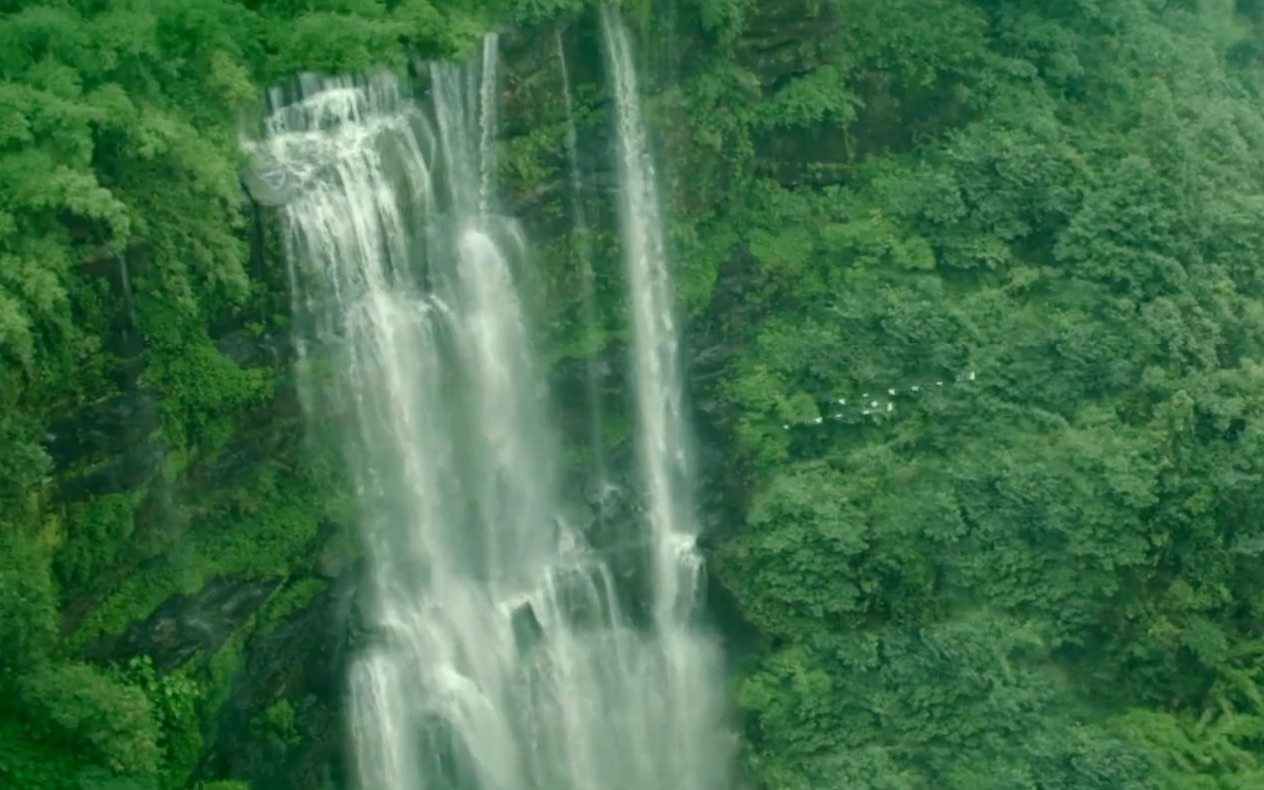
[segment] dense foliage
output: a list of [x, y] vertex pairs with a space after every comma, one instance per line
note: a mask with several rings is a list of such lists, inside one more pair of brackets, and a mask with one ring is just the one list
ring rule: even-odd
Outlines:
[[[0, 2], [0, 438], [0, 785], [22, 789], [183, 787], [202, 754], [200, 715], [220, 700], [184, 671], [156, 675], [149, 665], [105, 668], [79, 660], [79, 649], [98, 635], [116, 633], [177, 593], [192, 593], [222, 574], [286, 577], [332, 507], [328, 466], [305, 456], [276, 455], [249, 480], [215, 498], [195, 489], [186, 470], [212, 465], [251, 409], [266, 408], [277, 387], [272, 367], [242, 367], [211, 338], [216, 322], [236, 320], [258, 335], [284, 321], [267, 279], [250, 267], [250, 216], [239, 185], [239, 133], [257, 111], [261, 87], [301, 69], [352, 71], [402, 63], [407, 52], [424, 56], [452, 54], [484, 25], [462, 3], [394, 2], [261, 3], [226, 0]], [[125, 454], [120, 484], [104, 447], [89, 447], [96, 424], [50, 429], [53, 417], [91, 403], [128, 403], [138, 393], [154, 393], [162, 403], [160, 419], [123, 443], [156, 448], [154, 464]], [[199, 672], [211, 683], [214, 666]]]
[[[691, 345], [718, 345], [721, 370], [695, 386], [722, 434], [734, 524], [713, 537], [712, 571], [758, 639], [744, 650], [735, 686], [752, 780], [769, 789], [1242, 790], [1264, 786], [1264, 298], [1264, 5], [1252, 0], [793, 0], [636, 3], [652, 109], [666, 157], [681, 298], [697, 328]], [[287, 419], [285, 367], [235, 358], [224, 334], [259, 339], [285, 332], [284, 274], [261, 238], [268, 219], [241, 198], [239, 134], [257, 118], [260, 89], [299, 70], [353, 71], [460, 52], [493, 22], [592, 27], [583, 1], [284, 0], [0, 1], [0, 785], [21, 789], [174, 788], [211, 778], [198, 769], [243, 659], [242, 635], [160, 670], [150, 660], [92, 661], [90, 646], [219, 577], [275, 582], [252, 628], [272, 629], [320, 591], [311, 560], [346, 506], [335, 465], [308, 443], [264, 443], [261, 463], [234, 477], [241, 442]], [[554, 79], [513, 73], [519, 129], [502, 164], [514, 195], [554, 195], [566, 135]], [[574, 271], [578, 232], [536, 237], [547, 261], [558, 356], [596, 350], [577, 338]], [[153, 393], [161, 413], [107, 440], [61, 424], [63, 416]], [[256, 731], [281, 754], [303, 736], [285, 699], [257, 711]], [[600, 77], [578, 68], [576, 113], [586, 133], [604, 121]], [[619, 325], [618, 274], [599, 281], [605, 324]]]
[[[742, 15], [712, 12], [717, 47], [692, 87], [716, 98], [692, 134], [730, 154], [738, 205], [719, 213], [710, 228], [745, 244], [748, 311], [724, 330], [740, 338], [740, 357], [722, 384], [750, 495], [744, 525], [719, 542], [715, 569], [763, 640], [737, 691], [750, 720], [750, 758], [755, 774], [774, 788], [1249, 788], [1264, 785], [1263, 653], [1264, 445], [1264, 225], [1264, 114], [1258, 6], [1220, 2], [942, 2], [804, 4], [824, 34], [805, 55], [787, 43], [773, 57], [743, 49]], [[782, 25], [752, 6], [746, 21], [760, 37]]]

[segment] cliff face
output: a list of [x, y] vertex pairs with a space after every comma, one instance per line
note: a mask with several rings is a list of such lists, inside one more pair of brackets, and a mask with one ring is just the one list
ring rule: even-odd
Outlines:
[[[1260, 626], [1261, 383], [1259, 183], [1264, 183], [1258, 12], [1252, 4], [1144, 3], [855, 2], [664, 2], [631, 8], [667, 204], [699, 451], [714, 613], [736, 668], [748, 766], [769, 787], [1151, 787], [1207, 774], [1258, 787], [1258, 653], [1249, 638]], [[599, 496], [578, 451], [569, 484], [586, 495], [596, 542], [616, 548], [636, 506], [628, 435], [624, 295], [615, 228], [609, 106], [594, 11], [583, 4], [519, 3], [442, 15], [422, 2], [256, 18], [257, 4], [208, 3], [205, 18], [116, 19], [65, 11], [15, 16], [18, 32], [46, 48], [49, 28], [118, 44], [100, 63], [77, 49], [48, 51], [77, 72], [78, 88], [50, 66], [0, 64], [28, 93], [0, 84], [23, 124], [0, 128], [6, 167], [28, 176], [0, 205], [0, 502], [0, 691], [0, 768], [20, 788], [78, 787], [106, 765], [172, 786], [228, 777], [297, 790], [343, 784], [342, 678], [358, 640], [359, 563], [351, 498], [324, 425], [306, 425], [293, 384], [287, 284], [276, 215], [240, 194], [233, 112], [257, 104], [257, 84], [303, 68], [361, 70], [404, 40], [422, 56], [455, 54], [496, 17], [517, 20], [503, 38], [501, 185], [527, 230], [542, 283], [535, 302], [569, 447], [587, 442], [586, 375], [595, 361], [616, 494]], [[576, 121], [587, 233], [572, 227], [562, 57]], [[581, 322], [582, 246], [596, 269], [596, 326]], [[84, 699], [119, 716], [94, 731], [72, 705]], [[68, 750], [87, 756], [82, 775], [50, 767]], [[104, 36], [104, 29], [154, 36], [152, 46]], [[329, 37], [354, 18], [355, 41]]]
[[[249, 305], [207, 317], [205, 356], [175, 392], [150, 386], [156, 354], [131, 314], [141, 253], [98, 267], [116, 308], [101, 338], [106, 348], [119, 349], [114, 394], [51, 417], [44, 444], [55, 465], [47, 512], [82, 518], [96, 529], [107, 512], [120, 547], [117, 556], [73, 585], [62, 609], [63, 636], [83, 658], [108, 665], [147, 656], [161, 674], [179, 670], [205, 682], [202, 718], [206, 741], [194, 777], [242, 777], [262, 787], [313, 788], [344, 784], [342, 686], [348, 654], [355, 648], [357, 564], [353, 525], [331, 451], [304, 423], [294, 387], [288, 324], [289, 298], [276, 217], [243, 194], [251, 221], [243, 230], [255, 290]], [[594, 13], [509, 30], [502, 38], [502, 178], [511, 213], [523, 219], [546, 285], [541, 308], [564, 430], [575, 448], [587, 441], [586, 375], [591, 360], [597, 360], [615, 492], [599, 499], [583, 463], [573, 468], [570, 486], [590, 493], [588, 523], [605, 525], [594, 541], [617, 545], [630, 522], [635, 477], [624, 425], [631, 412], [620, 257], [613, 237], [616, 181], [604, 63]], [[679, 299], [689, 318], [685, 345], [704, 476], [702, 510], [711, 541], [735, 524], [744, 508], [741, 467], [732, 465], [732, 403], [716, 387], [741, 352], [762, 309], [747, 299], [766, 278], [728, 228], [726, 191], [742, 169], [755, 168], [793, 185], [823, 158], [841, 154], [826, 132], [770, 131], [757, 141], [757, 149], [731, 157], [713, 131], [691, 122], [685, 86], [709, 78], [718, 61], [736, 70], [728, 99], [742, 111], [785, 80], [811, 74], [824, 63], [823, 43], [838, 22], [807, 5], [788, 5], [753, 12], [742, 34], [725, 39], [722, 59], [688, 54], [716, 44], [685, 11], [651, 18], [641, 32], [642, 69], [663, 170], [682, 270]], [[582, 185], [599, 290], [596, 332], [579, 325], [579, 232], [572, 224], [565, 89], [573, 94]], [[736, 636], [745, 630], [719, 585], [712, 591], [719, 616]], [[196, 427], [182, 423], [188, 390], [207, 397]], [[247, 379], [258, 384], [246, 397], [217, 396], [214, 387], [237, 388]], [[162, 533], [161, 550], [128, 548], [152, 533]]]
[[[205, 736], [205, 754], [188, 754], [203, 766], [197, 773], [262, 778], [267, 786], [320, 787], [339, 739], [337, 713], [342, 663], [348, 644], [348, 610], [354, 600], [354, 555], [337, 548], [348, 522], [336, 463], [321, 469], [320, 450], [309, 435], [290, 382], [291, 347], [282, 330], [263, 326], [269, 317], [247, 312], [224, 316], [207, 329], [209, 342], [183, 384], [200, 396], [213, 396], [221, 377], [256, 376], [261, 387], [248, 398], [225, 397], [198, 416], [206, 418], [185, 437], [172, 392], [150, 387], [152, 349], [126, 321], [128, 295], [116, 277], [111, 284], [122, 315], [119, 329], [104, 336], [105, 343], [125, 347], [116, 393], [98, 401], [85, 392], [86, 406], [51, 419], [44, 445], [55, 464], [44, 511], [73, 539], [115, 544], [111, 556], [85, 549], [93, 564], [81, 570], [65, 559], [61, 630], [64, 649], [100, 665], [122, 665], [145, 656], [159, 673], [179, 672], [200, 682], [198, 710]], [[258, 283], [276, 287], [275, 304], [285, 306], [284, 263], [260, 248], [255, 249]], [[301, 732], [309, 751], [286, 756]], [[207, 447], [200, 432], [212, 423], [219, 433]], [[279, 723], [270, 720], [280, 705], [292, 714]]]
[[[201, 315], [202, 326], [158, 327], [150, 316], [165, 295], [147, 292], [154, 274], [143, 237], [123, 254], [95, 262], [79, 275], [94, 280], [105, 302], [94, 331], [109, 360], [102, 382], [79, 393], [74, 409], [52, 403], [41, 443], [52, 463], [38, 515], [66, 537], [52, 565], [61, 587], [61, 651], [100, 666], [126, 666], [140, 658], [162, 675], [186, 676], [198, 683], [198, 730], [183, 756], [191, 781], [233, 777], [261, 787], [318, 788], [344, 785], [343, 685], [347, 658], [356, 646], [359, 561], [352, 514], [336, 455], [318, 426], [306, 426], [295, 389], [288, 325], [289, 297], [277, 216], [244, 194], [247, 221], [237, 231], [250, 288], [249, 299]], [[610, 423], [604, 432], [614, 491], [598, 492], [585, 464], [576, 462], [568, 484], [586, 495], [595, 540], [618, 550], [633, 519], [634, 473], [625, 424], [629, 414], [621, 262], [613, 237], [615, 176], [603, 65], [594, 15], [589, 13], [508, 32], [503, 38], [503, 178], [510, 211], [524, 220], [544, 281], [541, 319], [565, 432], [576, 449], [587, 441], [586, 377], [592, 356]], [[579, 133], [582, 198], [592, 222], [599, 286], [597, 331], [579, 325], [577, 233], [571, 220], [561, 56], [566, 58]], [[704, 311], [705, 286], [690, 293], [695, 326], [685, 345], [710, 352], [696, 363], [698, 392], [735, 351], [718, 333], [721, 319]], [[706, 488], [711, 513], [732, 510], [718, 480]], [[720, 459], [714, 447], [703, 442], [702, 457]], [[741, 311], [720, 303], [728, 322]], [[669, 89], [676, 77], [664, 72], [658, 79]], [[660, 64], [646, 63], [650, 82]]]

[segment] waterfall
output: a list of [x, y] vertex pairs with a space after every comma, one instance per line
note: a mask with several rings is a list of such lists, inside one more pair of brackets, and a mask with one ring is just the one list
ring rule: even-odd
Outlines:
[[[584, 204], [583, 184], [578, 153], [578, 131], [574, 111], [574, 103], [565, 53], [560, 32], [555, 35], [566, 115], [566, 144], [572, 201], [571, 212], [581, 278], [581, 299], [585, 332], [589, 335], [587, 348], [597, 348], [600, 332], [597, 320], [595, 282], [589, 226]], [[605, 515], [606, 490], [610, 483], [606, 467], [603, 431], [604, 419], [596, 356], [590, 352], [586, 365], [586, 398], [588, 406], [589, 445], [592, 456], [592, 476], [601, 518]]]
[[493, 192], [495, 188], [496, 164], [496, 143], [498, 100], [498, 37], [495, 33], [484, 36], [482, 44], [482, 69], [477, 81], [480, 111], [479, 115], [480, 211], [485, 214], [490, 209]]
[[698, 529], [688, 457], [689, 436], [683, 402], [683, 388], [663, 221], [655, 180], [655, 171], [641, 115], [636, 74], [629, 37], [616, 12], [606, 9], [601, 13], [616, 112], [620, 183], [619, 214], [633, 325], [633, 375], [638, 412], [640, 461], [648, 498], [653, 560], [653, 594], [656, 620], [668, 624], [685, 617], [695, 604], [700, 563], [694, 542]]
[[633, 377], [637, 407], [640, 468], [648, 506], [652, 616], [667, 672], [662, 680], [674, 707], [665, 726], [674, 729], [673, 741], [678, 745], [675, 788], [724, 787], [729, 756], [722, 736], [722, 666], [714, 640], [692, 621], [702, 590], [703, 563], [695, 541], [700, 528], [693, 497], [695, 481], [688, 456], [690, 436], [683, 400], [683, 383], [665, 235], [654, 166], [645, 130], [630, 37], [616, 9], [602, 5], [601, 22], [607, 56], [608, 78], [614, 98], [620, 184], [619, 219], [632, 317]]
[[[265, 137], [249, 145], [257, 164], [246, 183], [283, 212], [305, 403], [314, 421], [340, 420], [370, 570], [367, 608], [371, 638], [350, 669], [351, 735], [359, 790], [727, 790], [727, 734], [718, 715], [719, 668], [713, 643], [691, 630], [686, 617], [656, 617], [650, 629], [629, 619], [607, 562], [589, 546], [559, 489], [560, 454], [525, 306], [519, 295], [531, 269], [519, 224], [498, 212], [494, 164], [497, 40], [488, 36], [477, 63], [432, 65], [427, 102], [416, 101], [411, 84], [387, 75], [333, 78], [308, 75], [270, 94]], [[641, 400], [674, 388], [675, 423], [642, 404], [642, 443], [670, 454], [682, 440], [678, 370], [637, 368]], [[684, 483], [662, 484], [658, 461], [647, 462], [654, 526], [647, 539], [656, 569], [680, 533], [662, 514], [688, 512]], [[675, 612], [685, 584], [666, 585], [659, 570], [652, 588], [654, 612]]]

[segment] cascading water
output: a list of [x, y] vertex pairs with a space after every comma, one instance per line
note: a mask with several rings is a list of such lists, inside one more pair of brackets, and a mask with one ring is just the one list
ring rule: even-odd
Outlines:
[[677, 622], [692, 609], [697, 594], [700, 560], [693, 542], [698, 532], [688, 454], [689, 437], [683, 403], [683, 390], [664, 229], [653, 164], [641, 116], [638, 87], [629, 35], [615, 11], [604, 9], [602, 21], [616, 112], [620, 179], [619, 214], [633, 324], [634, 379], [640, 431], [638, 436], [642, 473], [647, 490], [653, 557], [653, 594], [656, 621], [663, 625]]
[[638, 444], [641, 473], [646, 490], [653, 622], [665, 666], [662, 682], [673, 707], [664, 726], [672, 729], [679, 749], [675, 786], [683, 788], [726, 787], [730, 757], [722, 726], [722, 670], [718, 649], [710, 636], [696, 627], [692, 617], [700, 599], [703, 566], [695, 541], [700, 528], [693, 498], [694, 479], [690, 467], [688, 422], [684, 409], [678, 333], [675, 323], [664, 226], [653, 163], [644, 126], [630, 36], [617, 11], [603, 5], [601, 19], [617, 125], [620, 228], [632, 315], [633, 376], [638, 414]]
[[[497, 40], [487, 37], [479, 65], [436, 64], [431, 68], [428, 112], [410, 98], [410, 86], [386, 75], [366, 79], [302, 77], [290, 91], [273, 91], [265, 138], [251, 145], [259, 164], [247, 180], [258, 199], [283, 206], [297, 316], [309, 325], [298, 341], [307, 408], [347, 418], [346, 454], [357, 485], [371, 576], [373, 643], [351, 669], [352, 731], [360, 790], [726, 790], [728, 734], [718, 713], [719, 671], [712, 644], [691, 632], [681, 603], [687, 584], [664, 582], [663, 554], [679, 541], [664, 514], [688, 511], [678, 483], [664, 484], [659, 462], [646, 456], [653, 516], [653, 627], [637, 629], [625, 615], [609, 568], [567, 519], [557, 485], [557, 451], [519, 291], [521, 277], [530, 276], [517, 223], [496, 213], [494, 167]], [[670, 455], [684, 433], [644, 410], [646, 444]], [[642, 402], [679, 385], [668, 371], [638, 367]], [[637, 234], [631, 249], [647, 247]]]

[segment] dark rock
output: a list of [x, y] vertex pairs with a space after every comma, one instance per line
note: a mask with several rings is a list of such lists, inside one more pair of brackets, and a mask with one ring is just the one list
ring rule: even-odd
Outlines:
[[140, 358], [145, 348], [144, 336], [130, 316], [124, 315], [107, 327], [103, 333], [103, 349], [123, 361], [122, 368], [128, 369], [143, 365]]
[[[348, 764], [345, 740], [345, 680], [353, 641], [356, 579], [351, 572], [317, 595], [309, 606], [249, 641], [247, 664], [218, 723], [218, 733], [199, 770], [199, 777], [237, 777], [251, 780], [253, 787], [293, 790], [317, 790], [330, 786], [347, 786]], [[261, 729], [261, 721], [269, 707], [285, 698], [294, 708], [299, 741], [292, 745], [278, 742]]]
[[[761, 300], [750, 297], [764, 287], [768, 277], [745, 244], [736, 246], [720, 268], [714, 294], [708, 309], [688, 326], [683, 345], [688, 349], [700, 349], [688, 357], [686, 366], [696, 443], [694, 457], [698, 470], [697, 505], [703, 529], [697, 545], [712, 568], [717, 547], [743, 524], [751, 493], [745, 466], [733, 460], [739, 458], [732, 426], [737, 417], [734, 405], [719, 385], [744, 348], [748, 347], [762, 316]], [[759, 633], [746, 619], [739, 602], [714, 573], [706, 574], [706, 615], [723, 639], [728, 660], [738, 664], [752, 654], [759, 642]]]
[[120, 453], [153, 433], [161, 425], [161, 411], [157, 393], [147, 389], [137, 389], [91, 404], [52, 422], [46, 436], [46, 448], [60, 469], [77, 462]]
[[333, 547], [327, 547], [322, 552], [316, 566], [317, 573], [322, 577], [328, 579], [335, 579], [341, 577], [348, 569], [348, 560], [341, 551], [337, 550]]
[[789, 0], [785, 2], [759, 4], [746, 16], [746, 31], [736, 45], [738, 62], [755, 74], [763, 85], [774, 87], [786, 77], [809, 72], [826, 59], [831, 36], [839, 27], [839, 16], [826, 7], [807, 0]]
[[280, 337], [267, 335], [261, 336], [242, 331], [228, 334], [220, 338], [216, 343], [217, 349], [226, 357], [242, 368], [278, 367], [286, 357], [284, 340]]
[[138, 382], [144, 369], [144, 359], [140, 353], [143, 349], [143, 343], [125, 332], [125, 336], [119, 335], [118, 345], [132, 344], [123, 350], [134, 354], [129, 355], [122, 352], [115, 352], [120, 359], [119, 364], [109, 371], [109, 379], [118, 390], [126, 392], [135, 391], [138, 387]]
[[590, 375], [600, 396], [619, 396], [625, 394], [627, 387], [625, 372], [628, 366], [627, 346], [623, 343], [613, 342], [593, 357], [569, 357], [558, 361], [551, 372], [551, 390], [564, 408], [583, 410], [589, 394]]
[[82, 500], [91, 497], [123, 492], [138, 487], [146, 482], [161, 467], [167, 456], [168, 447], [165, 442], [153, 440], [143, 440], [126, 449], [121, 455], [115, 457], [84, 474], [64, 480], [59, 487], [59, 500], [64, 504]]
[[178, 596], [167, 601], [147, 619], [133, 625], [119, 637], [108, 637], [92, 644], [86, 651], [87, 657], [98, 660], [125, 661], [135, 656], [149, 655], [159, 671], [166, 671], [184, 664], [200, 651], [211, 655], [254, 614], [278, 585], [277, 580], [248, 580], [216, 579], [195, 595]]
[[260, 467], [278, 454], [293, 436], [287, 436], [282, 424], [271, 426], [272, 429], [241, 437], [233, 441], [213, 456], [196, 464], [186, 474], [184, 489], [190, 491], [227, 490], [246, 484]]

